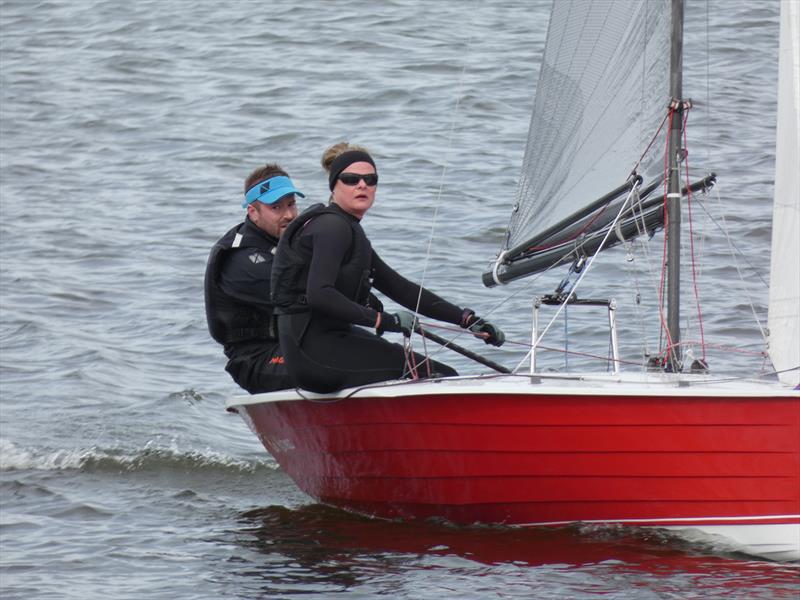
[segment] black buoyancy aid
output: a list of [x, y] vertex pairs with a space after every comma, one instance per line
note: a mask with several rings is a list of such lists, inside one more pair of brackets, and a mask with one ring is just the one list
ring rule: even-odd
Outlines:
[[284, 314], [302, 312], [309, 310], [306, 301], [306, 288], [311, 257], [309, 253], [300, 247], [300, 233], [305, 225], [313, 218], [328, 214], [335, 215], [345, 220], [350, 227], [352, 234], [351, 246], [339, 270], [335, 284], [335, 288], [350, 300], [362, 305], [366, 304], [371, 288], [371, 262], [372, 250], [371, 245], [359, 222], [345, 214], [337, 207], [319, 203], [311, 206], [290, 223], [282, 235], [274, 259], [271, 282], [271, 297], [277, 314]]
[[275, 245], [266, 235], [254, 230], [256, 226], [246, 221], [234, 227], [218, 240], [211, 249], [206, 268], [204, 284], [205, 292], [205, 306], [208, 329], [213, 339], [223, 345], [249, 340], [258, 340], [277, 341], [273, 312], [253, 305], [247, 304], [228, 295], [221, 288], [219, 281], [221, 271], [227, 256], [232, 250], [242, 248], [256, 248], [262, 250], [268, 259], [272, 258]]

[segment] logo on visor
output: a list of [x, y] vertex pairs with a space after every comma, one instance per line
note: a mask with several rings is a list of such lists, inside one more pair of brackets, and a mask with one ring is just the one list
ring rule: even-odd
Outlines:
[[259, 192], [259, 194], [263, 194], [268, 191], [269, 191], [270, 187], [269, 181], [265, 181], [261, 186]]

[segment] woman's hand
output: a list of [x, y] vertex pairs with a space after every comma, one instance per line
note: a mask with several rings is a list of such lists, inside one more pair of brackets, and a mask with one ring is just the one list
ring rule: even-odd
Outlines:
[[380, 313], [377, 325], [377, 331], [378, 335], [382, 335], [384, 331], [397, 332], [401, 332], [405, 337], [409, 337], [414, 330], [416, 320], [415, 315], [407, 311], [399, 311], [396, 313], [388, 313], [384, 312]]
[[505, 335], [501, 329], [495, 325], [482, 319], [478, 318], [468, 329], [477, 337], [483, 338], [485, 343], [493, 345], [498, 347], [503, 345], [505, 341]]
[[461, 327], [467, 329], [477, 337], [483, 339], [486, 344], [490, 344], [496, 346], [502, 346], [505, 341], [505, 335], [501, 329], [495, 325], [478, 317], [471, 309], [464, 309], [462, 320], [460, 324]]

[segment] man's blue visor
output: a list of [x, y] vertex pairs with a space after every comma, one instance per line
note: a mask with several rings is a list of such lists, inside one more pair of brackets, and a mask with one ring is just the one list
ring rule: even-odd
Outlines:
[[251, 189], [246, 192], [244, 201], [241, 207], [245, 208], [251, 203], [255, 201], [259, 201], [266, 204], [272, 204], [280, 200], [287, 195], [295, 194], [301, 197], [306, 197], [300, 191], [295, 188], [290, 178], [286, 176], [275, 176], [254, 185]]

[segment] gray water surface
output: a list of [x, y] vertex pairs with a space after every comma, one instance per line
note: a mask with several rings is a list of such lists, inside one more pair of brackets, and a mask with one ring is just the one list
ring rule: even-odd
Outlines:
[[[363, 144], [374, 153], [381, 175], [378, 201], [363, 223], [380, 255], [403, 274], [499, 323], [510, 340], [501, 350], [459, 337], [459, 343], [511, 367], [526, 356], [531, 296], [552, 291], [564, 272], [499, 289], [485, 290], [479, 277], [498, 251], [514, 196], [546, 30], [549, 1], [252, 1], [0, 1], [0, 589], [4, 598], [271, 598], [302, 597], [405, 598], [791, 598], [800, 593], [796, 569], [653, 533], [579, 528], [533, 531], [371, 521], [317, 505], [294, 487], [237, 416], [224, 412], [224, 400], [240, 392], [223, 370], [224, 357], [206, 331], [202, 294], [204, 264], [212, 242], [244, 216], [239, 202], [244, 178], [257, 165], [278, 160], [313, 203], [328, 197], [319, 158], [326, 145], [344, 139]], [[692, 173], [718, 172], [719, 194], [695, 205], [694, 217], [709, 233], [696, 243], [701, 308], [711, 367], [720, 376], [758, 375], [764, 368], [762, 337], [754, 318], [765, 319], [773, 174], [778, 2], [714, 0], [708, 8], [689, 2], [685, 89], [696, 105], [689, 122]], [[584, 294], [618, 298], [623, 353], [636, 371], [645, 352], [658, 353], [658, 324], [650, 320], [660, 264], [661, 236], [655, 236], [648, 256], [640, 249], [631, 263], [621, 247], [599, 261]], [[605, 357], [608, 349], [604, 315], [569, 315], [570, 349]], [[699, 336], [687, 265], [687, 340]], [[720, 222], [721, 206], [744, 279], [728, 259], [729, 241], [706, 214]], [[436, 354], [465, 374], [483, 369], [455, 353]], [[605, 369], [605, 361], [573, 356], [569, 367]], [[561, 352], [541, 355], [543, 369], [564, 369]], [[564, 348], [562, 323], [558, 323], [549, 346]]]

